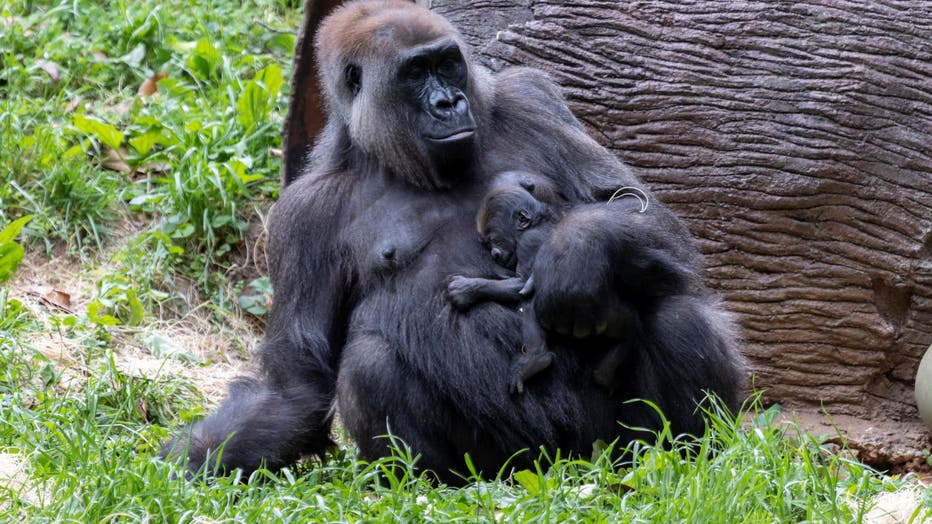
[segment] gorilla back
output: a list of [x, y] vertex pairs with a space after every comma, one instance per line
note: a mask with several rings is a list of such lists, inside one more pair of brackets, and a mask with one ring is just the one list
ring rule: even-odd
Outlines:
[[[419, 464], [451, 482], [465, 452], [482, 472], [495, 473], [516, 450], [544, 448], [588, 454], [595, 439], [628, 441], [637, 435], [623, 426], [656, 428], [659, 422], [650, 407], [623, 401], [638, 397], [656, 402], [679, 433], [703, 430], [696, 406], [710, 390], [734, 408], [740, 400], [744, 369], [727, 315], [700, 283], [701, 260], [683, 224], [654, 199], [646, 213], [628, 199], [608, 201], [619, 186], [643, 186], [615, 157], [588, 137], [563, 100], [557, 87], [541, 72], [516, 67], [492, 76], [473, 64], [459, 34], [445, 20], [411, 3], [391, 0], [351, 2], [338, 9], [321, 26], [316, 43], [327, 103], [328, 124], [308, 158], [306, 171], [284, 189], [270, 219], [270, 274], [275, 291], [266, 337], [259, 350], [260, 376], [238, 380], [220, 409], [165, 445], [164, 456], [187, 455], [192, 470], [205, 463], [223, 469], [282, 468], [304, 455], [325, 453], [335, 406], [365, 459], [388, 454], [386, 433], [400, 436], [422, 457]], [[529, 381], [524, 395], [511, 396], [503, 372], [522, 340], [518, 312], [499, 303], [485, 302], [464, 312], [451, 308], [444, 295], [450, 275], [496, 278], [511, 276], [492, 261], [476, 238], [473, 218], [494, 174], [506, 170], [531, 171], [548, 178], [573, 205], [538, 252], [534, 265], [536, 314], [556, 351], [555, 364]], [[592, 371], [613, 342], [606, 335], [628, 326], [632, 309], [640, 315], [629, 356], [617, 370], [611, 394], [592, 383]], [[513, 465], [525, 468], [537, 455], [535, 450], [519, 455]]]

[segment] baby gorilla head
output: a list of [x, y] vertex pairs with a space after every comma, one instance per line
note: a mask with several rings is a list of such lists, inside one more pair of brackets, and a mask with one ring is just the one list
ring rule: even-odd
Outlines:
[[510, 269], [515, 269], [521, 257], [522, 240], [528, 231], [536, 229], [540, 224], [552, 224], [556, 222], [556, 203], [559, 198], [557, 191], [550, 181], [540, 176], [525, 172], [509, 171], [496, 175], [489, 191], [481, 202], [477, 216], [477, 227], [482, 243], [488, 247], [493, 258], [498, 264]]

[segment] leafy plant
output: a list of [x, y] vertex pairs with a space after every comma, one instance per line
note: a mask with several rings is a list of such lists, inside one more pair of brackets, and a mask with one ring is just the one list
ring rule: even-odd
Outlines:
[[15, 272], [25, 253], [24, 248], [15, 240], [25, 224], [31, 220], [33, 216], [25, 216], [7, 225], [0, 233], [0, 284], [10, 279]]

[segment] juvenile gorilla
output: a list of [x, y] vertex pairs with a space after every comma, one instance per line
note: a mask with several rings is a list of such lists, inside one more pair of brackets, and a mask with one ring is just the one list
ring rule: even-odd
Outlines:
[[[482, 200], [476, 219], [481, 240], [497, 263], [516, 272], [516, 277], [500, 279], [476, 278], [454, 275], [448, 287], [448, 297], [459, 309], [465, 309], [482, 300], [493, 300], [505, 303], [515, 303], [523, 300], [518, 308], [522, 321], [522, 349], [513, 359], [509, 368], [509, 392], [523, 394], [525, 382], [551, 365], [554, 354], [547, 349], [546, 336], [533, 312], [533, 278], [531, 267], [540, 248], [564, 213], [561, 204], [562, 199], [550, 182], [530, 173], [518, 172], [506, 172], [495, 176], [489, 192]], [[639, 330], [636, 311], [629, 308], [617, 324], [618, 332], [603, 334], [619, 340], [600, 361], [592, 374], [596, 383], [611, 390], [615, 387], [615, 375], [628, 351], [628, 346], [621, 339], [635, 337]]]
[[561, 213], [555, 190], [548, 181], [523, 172], [505, 172], [495, 177], [489, 192], [482, 200], [476, 217], [477, 227], [482, 242], [497, 264], [516, 272], [516, 277], [496, 279], [455, 275], [448, 286], [448, 297], [455, 306], [464, 310], [483, 300], [493, 300], [509, 304], [522, 302], [517, 309], [521, 315], [522, 343], [519, 352], [515, 354], [509, 367], [509, 392], [523, 394], [525, 382], [551, 365], [554, 356], [547, 348], [545, 335], [534, 314], [531, 301], [522, 298], [531, 291], [531, 266], [542, 243], [548, 237]]
[[[461, 36], [442, 18], [411, 3], [393, 0], [352, 2], [341, 7], [319, 27], [316, 52], [329, 113], [327, 126], [309, 155], [304, 173], [284, 188], [269, 220], [270, 277], [276, 294], [259, 354], [260, 375], [237, 380], [218, 411], [192, 426], [165, 446], [165, 456], [188, 455], [190, 467], [242, 468], [247, 474], [262, 464], [274, 470], [290, 464], [304, 455], [325, 453], [335, 410], [366, 460], [388, 454], [387, 432], [402, 438], [443, 481], [456, 481], [466, 452], [478, 471], [493, 475], [517, 450], [539, 448], [588, 455], [595, 439], [628, 441], [642, 435], [629, 427], [659, 428], [660, 422], [650, 407], [626, 399], [649, 399], [663, 410], [675, 433], [704, 430], [695, 406], [711, 390], [734, 408], [739, 402], [743, 371], [728, 318], [699, 282], [700, 258], [684, 225], [659, 203], [642, 214], [624, 201], [606, 202], [616, 187], [641, 185], [613, 155], [588, 137], [552, 82], [539, 71], [512, 67], [493, 76], [472, 63]], [[474, 215], [495, 174], [507, 170], [534, 172], [549, 180], [571, 207], [534, 257], [534, 314], [548, 330], [548, 344], [554, 352], [553, 367], [529, 383], [524, 395], [510, 395], [502, 373], [522, 338], [520, 313], [491, 300], [461, 312], [445, 299], [448, 275], [505, 276], [475, 238]], [[593, 383], [592, 371], [613, 343], [600, 335], [621, 331], [631, 307], [642, 323], [611, 393]], [[517, 455], [510, 464], [517, 468], [531, 467], [537, 451]]]

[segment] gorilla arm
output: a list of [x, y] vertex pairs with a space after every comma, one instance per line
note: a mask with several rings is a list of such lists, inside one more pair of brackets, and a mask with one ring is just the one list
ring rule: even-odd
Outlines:
[[702, 288], [699, 282], [700, 260], [687, 230], [675, 216], [657, 202], [652, 202], [642, 214], [640, 202], [634, 198], [614, 201], [579, 205], [566, 215], [539, 251], [533, 269], [536, 312], [542, 324], [559, 333], [582, 337], [595, 334], [619, 337], [626, 324], [624, 318], [630, 310], [622, 302], [641, 308], [666, 296], [690, 292]]
[[335, 238], [340, 214], [336, 204], [343, 202], [345, 177], [316, 178], [309, 173], [286, 187], [270, 218], [269, 258], [272, 264], [270, 272], [275, 292], [266, 338], [259, 349], [260, 372], [258, 377], [240, 377], [230, 385], [229, 394], [217, 412], [188, 428], [163, 448], [161, 455], [172, 458], [189, 456], [188, 469], [196, 472], [206, 461], [209, 471], [227, 472], [240, 467], [246, 476], [262, 465], [275, 471], [308, 454], [323, 454], [332, 444], [329, 438], [338, 357], [343, 340], [348, 291], [352, 286], [343, 269]]

